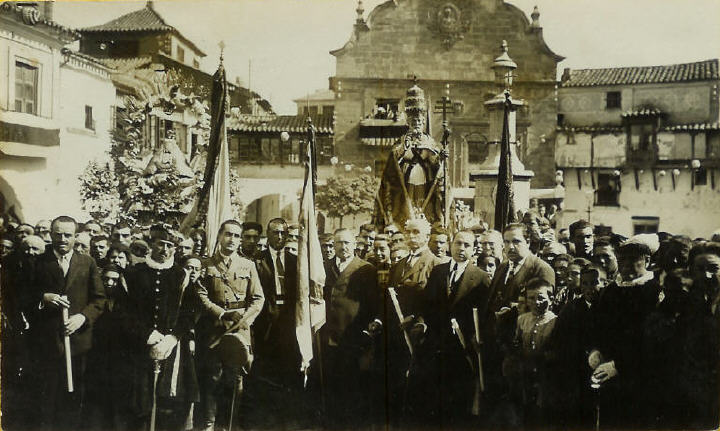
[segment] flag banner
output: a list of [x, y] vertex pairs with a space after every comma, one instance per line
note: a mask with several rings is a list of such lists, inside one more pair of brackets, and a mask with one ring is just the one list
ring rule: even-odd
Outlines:
[[[218, 228], [221, 223], [231, 217], [232, 213], [230, 204], [229, 185], [229, 160], [225, 119], [227, 106], [227, 86], [225, 70], [221, 59], [220, 64], [213, 77], [213, 85], [211, 95], [211, 127], [210, 138], [207, 146], [206, 163], [203, 178], [203, 185], [197, 196], [192, 209], [184, 219], [180, 227], [180, 232], [187, 233], [196, 225], [202, 225], [206, 228], [208, 253], [212, 254]], [[212, 221], [214, 228], [211, 228], [210, 218], [221, 219], [219, 223]], [[206, 215], [205, 223], [202, 222]], [[210, 214], [211, 209], [214, 213]]]
[[509, 114], [511, 107], [510, 93], [506, 91], [505, 98], [502, 135], [500, 145], [501, 145], [500, 160], [498, 171], [497, 190], [495, 204], [495, 215], [494, 226], [495, 230], [502, 232], [505, 226], [516, 221], [515, 218], [513, 182], [512, 163], [509, 128]]
[[325, 322], [326, 315], [323, 297], [323, 289], [326, 275], [324, 270], [322, 253], [318, 234], [314, 201], [313, 173], [314, 169], [314, 138], [312, 128], [308, 134], [309, 138], [307, 144], [307, 159], [304, 185], [301, 200], [299, 219], [301, 230], [298, 247], [298, 262], [297, 266], [298, 276], [298, 301], [296, 305], [296, 334], [302, 359], [302, 369], [306, 370], [313, 358], [313, 333], [319, 329]]
[[224, 222], [232, 218], [232, 212], [230, 192], [230, 167], [226, 128], [224, 120], [221, 125], [220, 149], [218, 157], [217, 167], [213, 177], [208, 196], [208, 205], [206, 221], [206, 227], [208, 252], [211, 256], [214, 252], [220, 225]]

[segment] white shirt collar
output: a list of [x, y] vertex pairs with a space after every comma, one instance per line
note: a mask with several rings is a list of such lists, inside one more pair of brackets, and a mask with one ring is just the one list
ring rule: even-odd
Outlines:
[[54, 248], [53, 251], [53, 252], [56, 257], [59, 260], [57, 261], [62, 261], [63, 259], [67, 259], [67, 262], [70, 262], [71, 257], [72, 258], [74, 252], [75, 251], [71, 250], [67, 253], [63, 255], [59, 254]]
[[522, 266], [525, 262], [527, 260], [527, 256], [516, 263], [509, 261], [509, 264], [511, 264], [513, 269], [513, 275], [517, 274], [517, 273]]
[[463, 262], [457, 262], [453, 259], [451, 259], [450, 262], [450, 271], [452, 272], [456, 265], [457, 265], [456, 269], [455, 270], [454, 279], [451, 281], [455, 281], [459, 279], [462, 275], [466, 269], [469, 263], [469, 259]]
[[465, 270], [469, 264], [469, 260], [467, 260], [463, 262], [458, 262], [451, 258], [450, 263], [450, 270], [452, 271], [453, 267], [457, 266], [456, 272], [462, 274]]
[[336, 257], [335, 259], [339, 272], [342, 272], [350, 263], [354, 258], [355, 257], [350, 257], [350, 258], [343, 262], [338, 258], [340, 257]]

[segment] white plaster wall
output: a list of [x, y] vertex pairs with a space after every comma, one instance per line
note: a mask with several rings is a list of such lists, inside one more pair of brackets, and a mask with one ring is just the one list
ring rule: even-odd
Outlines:
[[[90, 216], [81, 210], [79, 190], [80, 183], [78, 178], [91, 160], [107, 158], [107, 151], [110, 147], [110, 129], [112, 125], [112, 111], [115, 100], [115, 89], [109, 78], [68, 64], [60, 67], [61, 79], [59, 121], [61, 125], [60, 134], [60, 150], [58, 157], [48, 161], [48, 170], [57, 179], [56, 192], [50, 197], [56, 204], [57, 211], [78, 216], [84, 219]], [[92, 106], [95, 131], [85, 128], [85, 105]]]
[[[656, 175], [658, 190], [654, 190], [652, 173], [649, 169], [638, 175], [640, 187], [636, 189], [633, 169], [627, 169], [621, 175], [621, 190], [618, 207], [591, 206], [590, 222], [611, 226], [615, 232], [628, 236], [633, 234], [632, 216], [652, 216], [659, 217], [659, 230], [696, 237], [709, 237], [714, 230], [720, 228], [720, 172], [715, 170], [715, 189], [712, 188], [709, 171], [707, 185], [697, 186], [691, 191], [691, 174], [689, 169], [681, 169], [673, 190], [671, 169], [667, 170], [665, 176]], [[563, 228], [579, 218], [587, 219], [587, 211], [588, 193], [591, 189], [590, 173], [581, 173], [582, 189], [578, 188], [577, 176], [574, 169], [565, 169], [565, 209], [562, 222]]]

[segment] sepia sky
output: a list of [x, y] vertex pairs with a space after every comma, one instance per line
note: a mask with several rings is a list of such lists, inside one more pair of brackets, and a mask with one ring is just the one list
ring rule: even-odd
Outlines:
[[[252, 73], [249, 86], [270, 101], [279, 113], [295, 113], [293, 100], [315, 90], [327, 88], [329, 76], [334, 75], [335, 62], [329, 51], [343, 46], [350, 36], [356, 13], [357, 1], [351, 0], [155, 0], [155, 8], [163, 17], [208, 54], [200, 67], [211, 73], [217, 66], [220, 39], [226, 43], [226, 64], [229, 79], [239, 76], [242, 84], [248, 87], [248, 62], [252, 60]], [[720, 57], [720, 0], [507, 0], [529, 15], [535, 5], [539, 6], [545, 41], [552, 50], [567, 59], [559, 64], [559, 71], [566, 67], [579, 68], [656, 65], [696, 61]], [[107, 1], [99, 2], [67, 0], [55, 3], [55, 20], [65, 25], [77, 28], [101, 24], [128, 12], [144, 7], [145, 1]], [[384, 0], [364, 0], [365, 16]]]

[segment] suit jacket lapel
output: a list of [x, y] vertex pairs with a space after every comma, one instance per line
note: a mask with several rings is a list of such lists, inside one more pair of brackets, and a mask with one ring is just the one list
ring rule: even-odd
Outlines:
[[533, 260], [534, 256], [530, 255], [525, 259], [525, 260], [520, 268], [518, 269], [516, 274], [512, 275], [513, 280], [523, 280], [530, 267], [534, 264]]
[[[79, 262], [79, 259], [76, 253], [73, 253], [72, 257], [71, 257], [67, 274], [65, 278], [65, 282], [63, 287], [65, 292], [67, 292], [67, 288], [72, 285], [77, 275]], [[59, 262], [58, 265], [59, 267]]]
[[451, 306], [455, 306], [458, 302], [461, 299], [469, 292], [470, 288], [474, 285], [476, 281], [476, 277], [471, 268], [473, 268], [471, 264], [468, 264], [463, 273], [459, 284], [456, 290], [453, 295]]
[[269, 250], [269, 249], [264, 252], [264, 253], [261, 260], [260, 260], [265, 267], [268, 273], [272, 276], [274, 276], [274, 266], [272, 262], [272, 256]]
[[45, 260], [46, 262], [45, 267], [49, 277], [51, 277], [53, 285], [58, 287], [58, 290], [62, 293], [64, 293], [65, 285], [65, 276], [63, 275], [63, 271], [56, 257], [52, 251], [48, 251], [45, 256]]
[[[429, 253], [429, 250], [426, 250], [418, 256], [416, 261], [410, 270], [405, 272], [402, 279], [408, 279], [413, 275], [419, 272], [425, 265], [427, 261], [427, 253]], [[408, 257], [405, 259], [409, 259], [409, 255]], [[405, 265], [408, 263], [405, 261]]]

